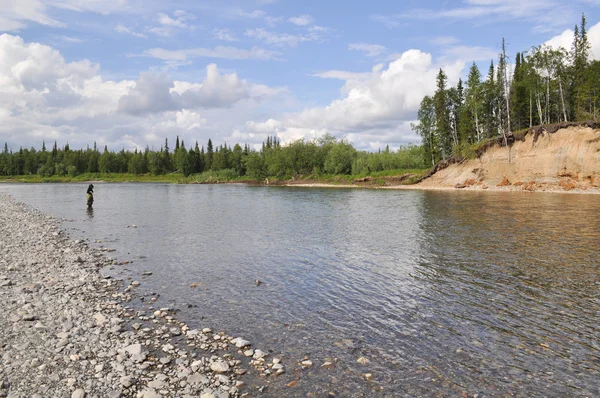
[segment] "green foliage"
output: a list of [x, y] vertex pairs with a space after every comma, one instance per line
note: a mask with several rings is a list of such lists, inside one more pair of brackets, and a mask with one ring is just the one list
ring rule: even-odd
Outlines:
[[[419, 122], [411, 124], [412, 129], [421, 136], [424, 161], [431, 166], [448, 157], [469, 158], [476, 156], [490, 139], [501, 137], [505, 140], [509, 133], [537, 125], [566, 121], [580, 121], [588, 119], [598, 119], [600, 106], [600, 61], [589, 61], [591, 47], [587, 36], [586, 19], [582, 14], [581, 24], [575, 28], [571, 52], [542, 45], [516, 54], [514, 74], [508, 73], [509, 60], [506, 54], [506, 44], [503, 38], [497, 68], [492, 60], [486, 77], [484, 81], [475, 63], [471, 66], [464, 91], [460, 78], [456, 87], [447, 87], [447, 77], [443, 70], [439, 71], [436, 80], [436, 90], [433, 97], [425, 96], [421, 102], [417, 117]], [[367, 159], [359, 156], [353, 165], [353, 171], [378, 170], [383, 167], [380, 159]], [[484, 142], [483, 146], [477, 146], [477, 142]]]
[[352, 170], [352, 164], [356, 156], [356, 151], [353, 146], [346, 141], [343, 140], [337, 143], [334, 143], [326, 155], [323, 167], [324, 171], [329, 174], [349, 174]]

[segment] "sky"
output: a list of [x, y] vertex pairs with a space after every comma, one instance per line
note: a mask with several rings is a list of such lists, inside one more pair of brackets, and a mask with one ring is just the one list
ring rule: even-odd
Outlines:
[[177, 136], [189, 147], [197, 141], [204, 147], [210, 137], [215, 145], [240, 143], [258, 147], [269, 136], [278, 136], [283, 145], [298, 139], [316, 139], [327, 132], [350, 141], [358, 149], [374, 151], [389, 145], [392, 149], [421, 142], [410, 126], [415, 120], [421, 99], [435, 91], [435, 77], [441, 67], [448, 76], [450, 86], [465, 76], [474, 61], [485, 76], [491, 60], [497, 60], [503, 36], [507, 41], [509, 57], [543, 43], [570, 48], [575, 24], [586, 14], [593, 57], [600, 59], [600, 0], [459, 0], [455, 1], [413, 0], [295, 0], [0, 0], [0, 143], [6, 142], [12, 150], [57, 142], [60, 147], [83, 148], [95, 142], [101, 149], [105, 144], [110, 150], [151, 148], [158, 149], [167, 137], [172, 144]]

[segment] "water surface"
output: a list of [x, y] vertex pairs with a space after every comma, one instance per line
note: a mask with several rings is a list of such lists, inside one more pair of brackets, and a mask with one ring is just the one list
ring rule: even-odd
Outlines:
[[[73, 236], [103, 240], [99, 245], [116, 249], [110, 256], [134, 262], [107, 271], [142, 281], [141, 291], [161, 294], [157, 306], [175, 305], [191, 327], [207, 326], [249, 339], [257, 346], [283, 357], [288, 373], [268, 388], [268, 395], [323, 396], [332, 391], [338, 396], [467, 396], [599, 396], [600, 364], [600, 271], [599, 267], [600, 201], [597, 196], [504, 192], [441, 192], [249, 187], [226, 185], [97, 184], [93, 213], [85, 210], [85, 184], [0, 184], [0, 189], [51, 215], [70, 220], [63, 224]], [[295, 363], [307, 356], [316, 366], [297, 372]], [[325, 360], [337, 363], [335, 369], [320, 369]], [[292, 379], [300, 382], [292, 389], [285, 387]], [[360, 357], [368, 358], [368, 365], [356, 362]], [[371, 382], [364, 379], [366, 372], [373, 375]], [[153, 276], [142, 276], [143, 271], [153, 271]]]

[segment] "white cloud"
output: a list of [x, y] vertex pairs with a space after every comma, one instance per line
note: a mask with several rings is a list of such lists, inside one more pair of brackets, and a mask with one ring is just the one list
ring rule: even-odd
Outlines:
[[[570, 29], [567, 29], [560, 34], [553, 37], [543, 44], [556, 49], [561, 48], [561, 47], [570, 52], [573, 41], [574, 31]], [[595, 60], [600, 60], [600, 21], [588, 29], [587, 35], [591, 46], [590, 55], [590, 59]]]
[[86, 60], [67, 62], [59, 52], [49, 46], [25, 42], [18, 36], [5, 34], [0, 36], [0, 132], [0, 142], [7, 142], [11, 148], [34, 146], [39, 148], [42, 140], [50, 141], [57, 140], [60, 145], [69, 142], [72, 148], [84, 147], [96, 141], [100, 147], [107, 145], [112, 149], [152, 146], [158, 148], [167, 135], [171, 140], [178, 133], [189, 145], [196, 140], [204, 142], [209, 138], [218, 143], [244, 125], [259, 108], [273, 112], [288, 93], [285, 88], [274, 88], [248, 82], [233, 73], [223, 73], [213, 64], [207, 66], [205, 80], [198, 82], [174, 81], [165, 74], [142, 73], [137, 81], [124, 80], [114, 81], [104, 79], [100, 74], [99, 66]]
[[128, 10], [129, 7], [126, 0], [117, 0], [108, 2], [103, 0], [73, 0], [51, 1], [29, 0], [0, 0], [0, 31], [13, 32], [18, 31], [26, 27], [26, 22], [32, 22], [47, 26], [58, 28], [65, 28], [66, 24], [53, 18], [48, 15], [48, 8], [60, 8], [80, 12], [86, 11], [103, 14], [109, 14], [115, 12]]
[[122, 25], [117, 25], [114, 30], [120, 33], [128, 34], [136, 37], [143, 38], [147, 38], [147, 36], [143, 34], [133, 31], [130, 29]]
[[189, 25], [188, 21], [195, 19], [195, 16], [179, 9], [173, 12], [174, 19], [168, 15], [163, 13], [159, 13], [157, 20], [160, 26], [149, 28], [148, 32], [161, 36], [169, 36], [173, 34], [177, 29], [191, 29], [194, 27]]
[[350, 44], [348, 48], [349, 50], [358, 51], [364, 52], [366, 56], [373, 57], [377, 56], [381, 54], [387, 50], [384, 46], [376, 44], [371, 44], [357, 43], [355, 44]]
[[456, 83], [465, 65], [461, 60], [442, 64], [433, 63], [431, 55], [417, 50], [408, 50], [384, 69], [381, 65], [376, 65], [367, 79], [365, 75], [337, 71], [324, 72], [323, 77], [343, 77], [345, 73], [348, 78], [342, 98], [331, 102], [328, 106], [307, 109], [301, 112], [289, 114], [279, 120], [267, 120], [267, 122], [248, 122], [245, 127], [247, 131], [276, 134], [285, 141], [300, 138], [312, 139], [328, 131], [338, 135], [346, 135], [360, 147], [365, 148], [382, 141], [385, 137], [388, 143], [398, 145], [409, 142], [419, 142], [418, 137], [407, 128], [415, 116], [422, 98], [435, 92], [436, 76], [441, 66], [448, 76], [450, 85]]
[[291, 34], [268, 31], [262, 28], [252, 29], [246, 30], [245, 34], [246, 36], [260, 40], [267, 44], [281, 47], [285, 46], [296, 47], [299, 43], [317, 41], [321, 40], [328, 31], [328, 29], [326, 28], [316, 26], [309, 28], [306, 32], [299, 34]]
[[295, 17], [289, 18], [288, 21], [296, 25], [300, 26], [304, 26], [309, 25], [313, 23], [314, 19], [312, 16], [308, 15], [304, 14], [306, 15], [302, 15]]
[[461, 5], [452, 7], [439, 7], [435, 9], [417, 8], [408, 10], [402, 13], [394, 15], [371, 15], [372, 20], [383, 23], [387, 27], [392, 28], [403, 25], [408, 21], [421, 20], [429, 21], [442, 19], [448, 21], [474, 20], [479, 24], [500, 20], [519, 20], [532, 21], [532, 29], [539, 32], [547, 31], [557, 26], [564, 26], [566, 22], [575, 18], [580, 11], [579, 8], [590, 2], [586, 0], [576, 0], [568, 3], [557, 0], [531, 0], [527, 1], [517, 0], [463, 0]]
[[430, 40], [430, 43], [440, 46], [445, 46], [454, 45], [458, 43], [459, 41], [458, 39], [452, 36], [438, 36]]
[[224, 41], [228, 41], [232, 42], [234, 41], [238, 41], [237, 37], [235, 35], [230, 29], [226, 28], [221, 28], [223, 29], [214, 29], [213, 32], [213, 37], [214, 37], [219, 40]]
[[144, 72], [129, 93], [119, 98], [118, 111], [132, 115], [137, 115], [160, 112], [177, 109], [177, 105], [176, 101], [170, 93], [170, 89], [174, 87], [174, 83], [165, 74], [155, 75], [148, 72]]
[[117, 12], [126, 11], [132, 11], [132, 7], [129, 5], [127, 0], [113, 0], [108, 2], [104, 0], [54, 0], [48, 3], [54, 7], [66, 9], [79, 12], [92, 12], [106, 15]]
[[278, 53], [260, 48], [254, 47], [250, 50], [226, 46], [218, 46], [212, 49], [210, 48], [194, 48], [179, 50], [170, 50], [159, 48], [148, 49], [141, 56], [156, 58], [166, 61], [187, 61], [190, 59], [203, 57], [208, 58], [213, 58], [232, 59], [236, 60], [245, 59], [272, 60], [277, 58]]
[[312, 74], [311, 76], [316, 77], [327, 79], [350, 80], [364, 80], [369, 78], [373, 75], [368, 72], [353, 72], [337, 70], [330, 70], [328, 71], [320, 72]]
[[2, 16], [0, 19], [0, 27], [5, 31], [15, 31], [23, 28], [25, 25], [22, 21], [28, 21], [37, 23], [43, 25], [55, 27], [65, 27], [65, 24], [54, 19], [47, 15], [47, 6], [42, 2], [38, 0], [0, 0], [0, 8], [2, 11]]
[[119, 101], [119, 111], [127, 114], [136, 115], [169, 111], [183, 109], [195, 109], [228, 108], [240, 101], [252, 98], [257, 101], [262, 101], [267, 97], [279, 94], [278, 89], [269, 89], [265, 86], [251, 84], [239, 78], [236, 73], [224, 74], [220, 73], [216, 64], [211, 64], [206, 67], [206, 79], [201, 83], [193, 83], [182, 81], [173, 81], [163, 74], [142, 73], [136, 84], [127, 95], [122, 96]]
[[24, 28], [25, 26], [26, 25], [21, 22], [4, 18], [0, 17], [0, 31], [9, 32], [13, 32], [18, 31]]
[[253, 134], [258, 134], [267, 135], [272, 134], [276, 135], [280, 130], [282, 126], [281, 122], [273, 119], [269, 119], [263, 122], [246, 121], [245, 126], [246, 130]]
[[450, 59], [459, 60], [465, 62], [479, 61], [486, 60], [490, 60], [494, 59], [498, 57], [498, 51], [490, 48], [477, 46], [450, 46], [452, 47], [445, 48], [441, 50], [442, 58], [440, 59]]

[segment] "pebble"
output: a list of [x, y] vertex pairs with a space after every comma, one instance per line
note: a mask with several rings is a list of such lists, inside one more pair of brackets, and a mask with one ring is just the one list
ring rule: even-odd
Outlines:
[[222, 361], [218, 361], [216, 362], [212, 362], [210, 366], [211, 370], [215, 371], [213, 372], [221, 373], [228, 372], [229, 370], [229, 366], [226, 362]]
[[[151, 398], [165, 396], [219, 398], [244, 396], [237, 390], [245, 384], [237, 379], [247, 371], [235, 356], [237, 349], [249, 348], [250, 342], [240, 337], [234, 339], [221, 332], [212, 336], [211, 328], [191, 329], [176, 318], [172, 307], [137, 311], [131, 308], [131, 301], [140, 299], [133, 288], [140, 285], [140, 281], [125, 282], [102, 275], [99, 269], [119, 262], [105, 257], [106, 252], [90, 248], [86, 243], [69, 241], [68, 234], [57, 228], [58, 221], [26, 208], [4, 193], [0, 193], [0, 272], [10, 272], [10, 278], [0, 275], [0, 312], [6, 315], [0, 318], [0, 340], [2, 344], [2, 368], [0, 372], [0, 396], [21, 397], [128, 397]], [[251, 350], [251, 356], [258, 358], [254, 367], [264, 368], [264, 351]], [[283, 365], [278, 365], [272, 371], [283, 371]], [[169, 352], [168, 356], [160, 357], [160, 351]], [[151, 294], [155, 300], [159, 294]]]
[[77, 389], [71, 394], [71, 398], [84, 398], [85, 396], [85, 391], [82, 389]]

